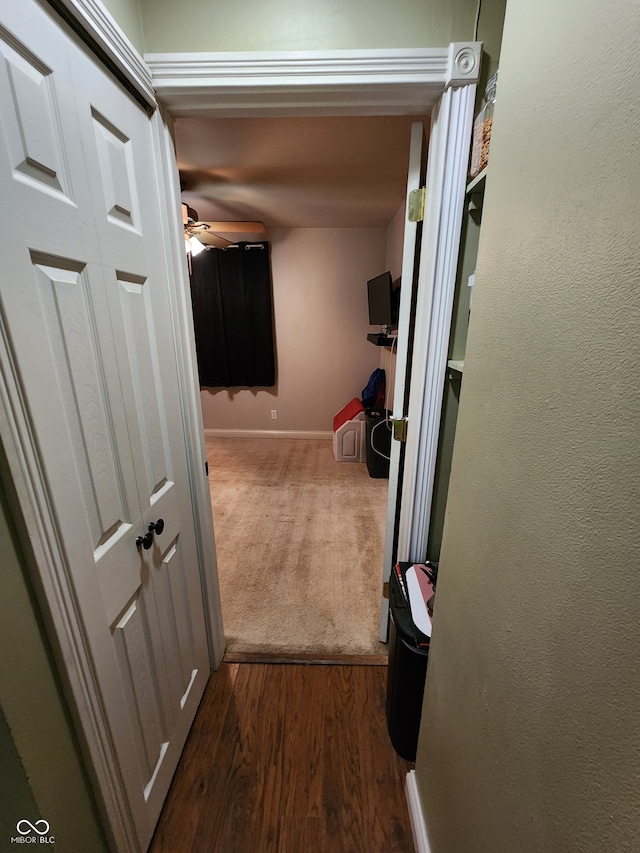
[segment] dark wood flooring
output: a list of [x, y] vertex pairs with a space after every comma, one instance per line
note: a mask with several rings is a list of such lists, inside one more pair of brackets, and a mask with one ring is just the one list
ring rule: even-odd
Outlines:
[[395, 755], [387, 734], [385, 712], [386, 666], [222, 663], [220, 670], [212, 675], [186, 745], [150, 849], [150, 853], [376, 853], [414, 853], [404, 790], [405, 777], [412, 765]]

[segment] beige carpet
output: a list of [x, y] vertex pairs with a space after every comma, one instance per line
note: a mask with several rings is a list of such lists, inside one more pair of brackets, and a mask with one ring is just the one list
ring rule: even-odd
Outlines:
[[387, 490], [387, 480], [370, 478], [365, 464], [334, 461], [330, 440], [207, 438], [216, 545], [228, 658], [248, 654], [264, 658], [283, 656], [322, 658], [333, 656], [385, 656], [387, 647], [378, 641], [378, 628]]

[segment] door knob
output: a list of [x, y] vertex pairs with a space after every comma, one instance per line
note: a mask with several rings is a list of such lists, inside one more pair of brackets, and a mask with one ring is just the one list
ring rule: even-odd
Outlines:
[[153, 532], [149, 531], [145, 536], [138, 536], [136, 540], [136, 545], [139, 549], [141, 547], [148, 551], [152, 547], [153, 539]]
[[164, 520], [161, 518], [154, 523], [153, 522], [149, 524], [149, 531], [151, 534], [155, 531], [159, 535], [161, 535], [164, 529]]

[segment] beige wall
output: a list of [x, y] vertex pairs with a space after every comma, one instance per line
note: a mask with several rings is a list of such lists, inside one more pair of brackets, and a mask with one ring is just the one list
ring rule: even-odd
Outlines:
[[[137, 49], [150, 52], [230, 51], [386, 48], [441, 47], [452, 41], [473, 39], [477, 0], [397, 0], [394, 4], [381, 0], [352, 0], [348, 3], [339, 3], [334, 0], [301, 0], [293, 5], [287, 0], [246, 0], [232, 4], [222, 0], [181, 0], [180, 4], [168, 0], [103, 0], [104, 5]], [[484, 0], [479, 8], [477, 38], [483, 41], [487, 57], [483, 80], [496, 68], [505, 0]]]
[[[387, 228], [387, 243], [385, 268], [391, 271], [393, 281], [401, 277], [405, 214], [405, 206], [403, 203]], [[385, 370], [386, 384], [386, 397], [388, 409], [393, 410], [393, 396], [395, 384], [396, 354], [395, 348], [381, 346], [379, 366]]]
[[322, 50], [331, 49], [438, 46], [446, 45], [459, 33], [472, 33], [477, 5], [475, 0], [396, 0], [392, 4], [386, 0], [296, 0], [238, 0], [232, 3], [226, 0], [141, 0], [146, 46], [148, 52], [197, 51]]
[[387, 229], [386, 256], [386, 268], [390, 270], [394, 281], [401, 277], [402, 267], [402, 258], [404, 234], [405, 210], [405, 204], [403, 203], [398, 210]]
[[141, 53], [145, 51], [144, 37], [140, 4], [140, 0], [101, 0], [105, 6], [137, 50]]
[[590, 0], [509, 0], [500, 65], [500, 79], [473, 304], [442, 553], [435, 622], [416, 774], [434, 853], [573, 853], [579, 851], [630, 853], [640, 850], [640, 670], [638, 666], [640, 453], [640, 284], [640, 148], [640, 67], [636, 45], [628, 34], [640, 32], [640, 7], [635, 0], [623, 0], [613, 5]]
[[[277, 387], [269, 390], [203, 390], [201, 394], [205, 428], [271, 430], [331, 431], [333, 415], [355, 396], [359, 396], [371, 373], [378, 365], [379, 351], [366, 340], [368, 325], [366, 280], [385, 270], [385, 228], [302, 229], [274, 229], [270, 231], [277, 363]], [[278, 411], [278, 420], [271, 420], [271, 409]]]

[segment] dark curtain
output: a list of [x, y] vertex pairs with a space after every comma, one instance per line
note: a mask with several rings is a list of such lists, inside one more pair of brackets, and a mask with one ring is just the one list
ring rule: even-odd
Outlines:
[[195, 330], [195, 339], [200, 382], [201, 387], [262, 387], [275, 385], [275, 366], [269, 243], [249, 244], [240, 242], [238, 248], [210, 249], [192, 258], [191, 288]]

